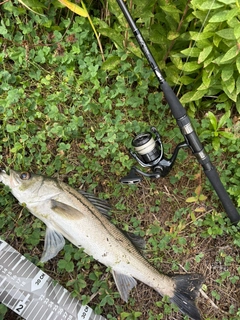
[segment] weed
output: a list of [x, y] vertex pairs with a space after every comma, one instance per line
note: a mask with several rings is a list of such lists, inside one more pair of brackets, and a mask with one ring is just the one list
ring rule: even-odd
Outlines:
[[[134, 231], [146, 239], [145, 257], [162, 272], [202, 272], [206, 277], [205, 292], [219, 307], [214, 309], [201, 297], [201, 309], [206, 319], [219, 319], [236, 320], [240, 313], [237, 291], [239, 280], [239, 255], [240, 239], [238, 226], [231, 226], [209, 184], [199, 173], [199, 168], [187, 151], [182, 150], [170, 176], [158, 181], [143, 180], [141, 184], [128, 187], [120, 185], [119, 179], [126, 174], [134, 163], [128, 152], [132, 138], [137, 133], [148, 131], [151, 124], [157, 127], [163, 139], [166, 154], [170, 154], [176, 144], [182, 140], [182, 136], [171, 116], [152, 72], [141, 57], [140, 49], [136, 45], [116, 2], [111, 0], [108, 7], [102, 2], [86, 6], [100, 35], [105, 61], [104, 63], [91, 27], [84, 17], [74, 16], [66, 10], [60, 10], [56, 2], [46, 3], [38, 8], [45, 16], [37, 15], [21, 5], [8, 1], [1, 5], [0, 51], [0, 110], [1, 130], [0, 159], [5, 169], [26, 170], [61, 178], [74, 187], [93, 192], [103, 198], [110, 200], [114, 208], [111, 213], [112, 221], [125, 230]], [[221, 175], [222, 180], [236, 203], [240, 204], [239, 137], [239, 56], [236, 45], [239, 37], [236, 4], [220, 1], [214, 4], [206, 21], [210, 2], [197, 0], [189, 2], [150, 1], [146, 5], [143, 1], [135, 0], [129, 3], [131, 11], [170, 84], [176, 87], [190, 115], [196, 117], [193, 123], [204, 142]], [[109, 271], [78, 249], [67, 243], [57, 258], [44, 265], [39, 263], [45, 231], [42, 224], [17, 204], [6, 188], [0, 188], [0, 226], [3, 237], [26, 256], [69, 289], [74, 295], [110, 319], [171, 319], [180, 317], [175, 307], [167, 303], [168, 299], [160, 297], [151, 290], [140, 284], [132, 294], [128, 304], [122, 303]], [[0, 305], [0, 317], [5, 318], [6, 308]], [[205, 21], [201, 35], [196, 30], [200, 29]]]

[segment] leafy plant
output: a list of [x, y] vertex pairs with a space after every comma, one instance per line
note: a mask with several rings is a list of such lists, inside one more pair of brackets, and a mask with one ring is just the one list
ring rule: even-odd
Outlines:
[[221, 117], [218, 121], [216, 116], [210, 111], [206, 114], [206, 117], [210, 120], [211, 126], [211, 127], [206, 130], [206, 129], [201, 132], [201, 137], [203, 138], [207, 138], [212, 137], [212, 143], [213, 147], [215, 150], [219, 150], [220, 146], [220, 142], [221, 140], [220, 136], [222, 136], [226, 138], [234, 141], [236, 140], [236, 136], [231, 132], [227, 131], [227, 128], [223, 128], [225, 127], [227, 123], [231, 123], [230, 116], [230, 110], [227, 110]]
[[57, 0], [60, 2], [68, 8], [73, 12], [83, 17], [87, 17], [95, 35], [100, 49], [102, 55], [103, 61], [105, 60], [101, 43], [99, 36], [96, 30], [93, 22], [89, 14], [83, 1], [81, 1], [81, 3], [82, 7], [79, 7], [78, 5], [71, 2], [67, 0]]
[[194, 193], [197, 195], [188, 198], [187, 197], [186, 202], [191, 203], [198, 203], [202, 201], [204, 201], [208, 198], [203, 194], [201, 192], [202, 188], [203, 187], [199, 186], [195, 189]]
[[182, 80], [188, 88], [188, 92], [182, 96], [181, 101], [185, 104], [189, 104], [192, 111], [196, 110], [196, 107], [200, 107], [201, 102], [205, 97], [205, 103], [203, 100], [203, 105], [207, 107], [211, 103], [215, 102], [217, 106], [223, 108], [228, 111], [234, 103], [239, 113], [239, 102], [238, 95], [240, 88], [240, 80], [239, 75], [240, 61], [238, 44], [240, 37], [240, 31], [238, 18], [239, 9], [236, 3], [232, 1], [218, 1], [216, 2], [193, 0], [190, 5], [192, 12], [192, 23], [195, 22], [194, 27], [198, 26], [201, 30], [201, 32], [190, 30], [185, 34], [180, 37], [186, 37], [190, 42], [189, 48], [182, 50], [180, 54], [174, 55], [182, 60], [181, 54], [187, 59], [187, 63], [176, 64], [177, 67], [184, 72]]
[[[124, 187], [119, 182], [119, 178], [125, 175], [134, 163], [128, 153], [132, 138], [138, 133], [148, 131], [151, 124], [157, 127], [164, 142], [166, 154], [172, 154], [175, 145], [182, 140], [182, 136], [171, 116], [153, 73], [141, 53], [115, 1], [85, 3], [97, 32], [101, 32], [101, 41], [106, 62], [102, 59], [93, 31], [86, 18], [75, 15], [56, 1], [48, 2], [40, 0], [39, 10], [28, 2], [32, 9], [46, 15], [38, 15], [16, 2], [8, 1], [1, 5], [0, 50], [0, 109], [1, 131], [0, 156], [2, 167], [23, 170], [59, 177], [74, 187], [90, 191], [103, 198], [110, 199], [113, 206], [111, 217], [113, 222], [125, 230], [134, 231], [146, 239], [147, 246], [144, 256], [162, 272], [201, 272], [206, 274], [205, 294], [230, 313], [226, 315], [217, 309], [211, 308], [201, 296], [202, 311], [206, 319], [218, 318], [235, 320], [239, 310], [237, 295], [240, 238], [238, 226], [231, 226], [208, 182], [195, 178], [199, 171], [199, 166], [187, 150], [182, 150], [173, 169], [167, 178], [152, 181], [145, 178], [139, 185]], [[238, 56], [233, 55], [237, 40], [236, 3], [232, 1], [176, 1], [146, 1], [135, 0], [126, 2], [155, 57], [169, 82], [181, 95], [196, 128], [206, 143], [206, 148], [221, 173], [221, 178], [236, 203], [240, 203], [240, 191], [238, 110], [234, 101], [238, 86]], [[121, 315], [127, 319], [176, 319], [177, 308], [169, 304], [167, 299], [142, 286], [133, 291], [128, 305], [121, 301], [110, 272], [80, 250], [67, 243], [57, 258], [44, 265], [39, 263], [45, 231], [43, 225], [19, 206], [6, 188], [0, 188], [0, 218], [1, 236], [14, 245], [26, 256], [63, 284], [74, 295], [110, 319], [115, 320]], [[214, 22], [214, 16], [224, 10], [229, 10], [228, 19], [220, 23]], [[227, 90], [232, 90], [230, 78], [234, 79], [235, 87], [231, 98]], [[229, 30], [230, 38], [226, 40], [226, 28], [233, 29], [234, 34]], [[0, 312], [6, 314], [6, 309], [1, 307]], [[221, 60], [216, 59], [219, 53]]]

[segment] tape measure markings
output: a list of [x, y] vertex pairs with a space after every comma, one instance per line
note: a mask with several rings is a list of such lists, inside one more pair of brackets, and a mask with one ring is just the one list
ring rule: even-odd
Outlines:
[[20, 315], [23, 311], [27, 305], [27, 302], [30, 296], [30, 294], [26, 295], [24, 299], [19, 301], [14, 309], [15, 312]]
[[0, 239], [0, 301], [19, 315], [25, 319], [30, 320], [107, 320], [100, 315], [96, 315], [88, 305], [83, 306], [79, 300], [71, 296], [67, 289], [63, 288], [60, 284], [56, 283], [53, 279], [24, 257], [17, 251], [4, 241]]
[[[59, 299], [58, 300], [57, 302], [59, 305], [64, 296], [67, 292], [68, 291], [64, 288], [63, 292]], [[65, 303], [66, 302], [64, 302], [63, 307]], [[59, 290], [60, 292], [60, 289]]]
[[13, 260], [17, 260], [17, 261], [13, 267], [12, 268], [13, 271], [17, 268], [20, 263], [26, 259], [24, 256], [21, 256], [19, 260], [18, 261], [17, 257]]
[[3, 242], [0, 238], [0, 252], [5, 246], [9, 245], [4, 241]]
[[5, 261], [6, 264], [8, 260], [13, 254], [14, 256], [14, 252], [10, 253], [10, 254]]

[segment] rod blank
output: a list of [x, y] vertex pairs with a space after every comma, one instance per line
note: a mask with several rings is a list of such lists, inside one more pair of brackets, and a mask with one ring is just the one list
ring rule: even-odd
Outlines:
[[193, 154], [202, 166], [206, 175], [217, 194], [228, 216], [232, 223], [238, 223], [240, 220], [240, 216], [237, 210], [224, 187], [216, 170], [209, 157], [206, 153], [196, 133], [193, 128], [184, 108], [175, 94], [164, 78], [157, 64], [141, 34], [131, 16], [123, 1], [124, 0], [116, 0], [136, 38], [141, 49], [149, 63], [159, 82], [166, 99], [174, 117], [175, 118], [184, 137]]

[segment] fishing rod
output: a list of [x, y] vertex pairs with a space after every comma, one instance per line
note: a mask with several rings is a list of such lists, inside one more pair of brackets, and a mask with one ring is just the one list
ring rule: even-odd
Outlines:
[[[150, 132], [138, 134], [133, 140], [132, 143], [135, 152], [130, 150], [131, 154], [134, 158], [142, 167], [151, 169], [152, 173], [146, 173], [134, 167], [133, 167], [128, 175], [120, 180], [122, 181], [120, 182], [128, 184], [137, 183], [142, 180], [139, 174], [151, 178], [157, 178], [166, 176], [170, 171], [177, 157], [178, 151], [182, 148], [189, 147], [191, 151], [203, 168], [205, 174], [209, 180], [217, 194], [228, 216], [232, 223], [238, 223], [240, 220], [240, 216], [222, 183], [216, 169], [212, 163], [209, 157], [201, 143], [186, 113], [186, 111], [169, 85], [164, 78], [145, 41], [123, 1], [124, 0], [116, 0], [128, 23], [143, 53], [148, 61], [160, 84], [160, 87], [164, 94], [167, 102], [184, 138], [184, 142], [177, 145], [170, 160], [164, 157], [164, 148], [159, 133], [155, 127], [151, 128], [152, 133]], [[155, 136], [155, 141], [152, 134], [153, 133]]]

